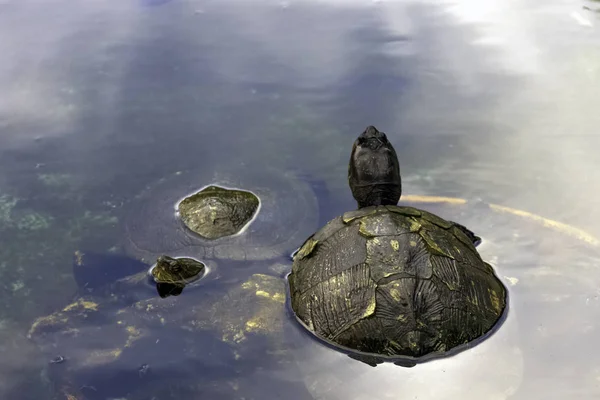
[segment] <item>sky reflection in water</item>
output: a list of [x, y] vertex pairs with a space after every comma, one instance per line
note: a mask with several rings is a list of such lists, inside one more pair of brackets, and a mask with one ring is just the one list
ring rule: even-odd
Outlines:
[[[37, 398], [23, 388], [36, 386], [48, 357], [22, 338], [34, 318], [60, 309], [71, 300], [76, 289], [70, 273], [72, 252], [83, 247], [104, 253], [121, 245], [126, 204], [161, 177], [189, 168], [218, 167], [234, 160], [258, 171], [264, 163], [283, 170], [296, 169], [326, 183], [332, 199], [320, 217], [326, 221], [354, 206], [346, 182], [346, 168], [352, 140], [370, 123], [387, 133], [399, 153], [406, 194], [450, 196], [507, 206], [572, 225], [600, 238], [600, 170], [595, 150], [599, 145], [597, 104], [600, 69], [598, 21], [593, 2], [504, 2], [294, 1], [90, 1], [73, 3], [0, 0], [0, 223], [3, 320], [0, 333], [6, 352], [0, 363], [0, 398]], [[450, 219], [454, 218], [483, 236], [482, 257], [492, 263], [511, 292], [511, 310], [505, 324], [489, 340], [454, 357], [404, 369], [387, 365], [371, 368], [325, 348], [298, 332], [292, 320], [282, 315], [286, 332], [297, 332], [289, 346], [295, 358], [288, 368], [235, 372], [240, 394], [263, 395], [269, 386], [289, 397], [335, 399], [439, 398], [500, 399], [596, 398], [599, 394], [600, 365], [597, 361], [599, 250], [588, 243], [526, 218], [463, 206], [421, 205]], [[202, 381], [207, 394], [219, 379], [212, 375]], [[132, 367], [142, 360], [133, 355]]]

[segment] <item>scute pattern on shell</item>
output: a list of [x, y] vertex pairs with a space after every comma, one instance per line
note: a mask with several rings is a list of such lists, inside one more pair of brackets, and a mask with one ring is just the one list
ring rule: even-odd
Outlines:
[[332, 220], [307, 240], [296, 256], [289, 279], [292, 308], [301, 322], [320, 338], [343, 348], [386, 357], [406, 357], [417, 358], [431, 354], [444, 352], [477, 339], [491, 330], [503, 314], [506, 303], [506, 290], [490, 266], [483, 261], [465, 233], [451, 222], [424, 211], [409, 207], [377, 206], [350, 212]]
[[179, 214], [184, 224], [192, 231], [207, 239], [216, 239], [236, 234], [240, 232], [251, 220], [257, 212], [260, 202], [258, 197], [251, 192], [245, 190], [224, 188], [216, 185], [211, 185], [192, 195], [185, 197], [178, 205]]

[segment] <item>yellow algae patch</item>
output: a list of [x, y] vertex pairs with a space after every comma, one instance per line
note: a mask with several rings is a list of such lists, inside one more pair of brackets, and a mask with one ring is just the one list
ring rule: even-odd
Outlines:
[[129, 336], [126, 342], [125, 347], [127, 347], [131, 346], [131, 344], [137, 340], [142, 337], [141, 331], [137, 328], [133, 326], [128, 326], [127, 325], [126, 330], [128, 332]]
[[283, 302], [284, 304], [286, 299], [284, 294], [282, 293], [275, 293], [272, 297], [273, 301], [274, 299], [275, 301], [283, 304]]
[[351, 222], [356, 219], [360, 218], [374, 214], [376, 214], [380, 210], [376, 207], [367, 207], [369, 208], [365, 208], [344, 213], [342, 217], [342, 221], [346, 224], [350, 223]]
[[490, 298], [492, 305], [494, 308], [497, 314], [499, 314], [502, 312], [502, 308], [500, 304], [500, 300], [496, 292], [492, 289], [488, 289], [489, 295], [490, 293]]
[[390, 242], [390, 244], [394, 251], [398, 251], [399, 249], [399, 242], [396, 240], [392, 239]]
[[104, 350], [94, 351], [90, 353], [89, 357], [86, 358], [85, 365], [90, 366], [104, 364], [112, 362], [120, 356], [123, 350], [117, 348], [110, 350]]
[[272, 332], [275, 328], [279, 329], [279, 325], [281, 324], [281, 321], [271, 319], [272, 316], [269, 314], [268, 310], [263, 311], [261, 310], [255, 315], [245, 323], [245, 331], [249, 333], [253, 332], [264, 333]]
[[299, 257], [299, 259], [302, 259], [310, 255], [318, 243], [318, 241], [312, 238], [309, 238], [304, 244], [298, 252], [295, 257]]
[[126, 329], [129, 334], [132, 335], [139, 335], [140, 333], [139, 329], [133, 326], [128, 326]]
[[410, 224], [409, 231], [414, 233], [419, 232], [422, 227], [422, 225], [420, 222], [413, 218], [410, 218], [411, 226]]
[[246, 328], [250, 330], [257, 328], [259, 325], [259, 321], [253, 320], [251, 320], [246, 322]]
[[453, 259], [455, 258], [450, 254], [445, 251], [441, 248], [440, 248], [434, 239], [430, 237], [427, 231], [421, 231], [420, 234], [421, 238], [423, 238], [427, 246], [431, 253], [437, 255], [447, 257]]
[[366, 221], [362, 220], [361, 220], [359, 224], [359, 233], [363, 236], [368, 237], [372, 237], [376, 235], [372, 232], [372, 231], [368, 229], [367, 225], [364, 222]]
[[374, 295], [370, 300], [369, 304], [366, 309], [363, 315], [361, 316], [364, 318], [371, 316], [373, 314], [374, 314], [376, 306], [376, 300]]
[[282, 303], [286, 302], [285, 301], [285, 296], [281, 293], [270, 294], [269, 292], [262, 290], [258, 290], [254, 293], [259, 297], [266, 298], [272, 300]]
[[269, 326], [269, 320], [265, 318], [265, 315], [258, 315], [246, 322], [246, 326], [245, 327], [247, 332], [267, 332], [271, 330]]
[[[281, 303], [285, 303], [285, 295], [277, 290], [278, 288], [274, 290], [270, 291], [267, 290], [267, 286], [272, 286], [272, 280], [277, 278], [268, 275], [260, 274], [254, 274], [250, 280], [242, 284], [240, 288], [247, 290], [255, 290], [255, 295], [258, 297], [265, 298], [276, 301]], [[275, 290], [275, 293], [270, 293]]]
[[281, 304], [285, 303], [285, 296], [279, 292], [273, 295], [268, 295], [268, 300], [270, 300], [268, 304], [257, 304], [253, 313], [250, 313], [249, 318], [245, 324], [245, 328], [246, 332], [254, 332], [267, 333], [280, 328], [281, 322], [279, 313]]
[[234, 342], [238, 343], [246, 339], [244, 332], [243, 331], [239, 331], [232, 338]]
[[67, 312], [79, 307], [83, 308], [85, 310], [90, 310], [97, 311], [98, 309], [98, 304], [94, 302], [90, 301], [86, 301], [82, 299], [79, 299], [79, 300], [67, 306], [63, 309], [63, 312]]
[[50, 326], [67, 323], [68, 318], [60, 313], [56, 314], [50, 314], [52, 315], [37, 318], [32, 325], [27, 335], [30, 339], [37, 329], [47, 326]]
[[285, 292], [285, 283], [283, 279], [263, 274], [254, 274], [247, 281], [232, 289], [224, 296], [215, 300], [209, 307], [202, 307], [194, 310], [195, 316], [192, 326], [196, 329], [217, 329], [222, 341], [239, 345], [248, 339], [247, 334], [269, 335], [282, 330], [285, 309], [283, 305], [286, 299]]
[[236, 327], [229, 325], [227, 325], [222, 328], [225, 330], [221, 338], [222, 341], [228, 343], [234, 343], [238, 344], [244, 341], [246, 338], [243, 330], [236, 330]]

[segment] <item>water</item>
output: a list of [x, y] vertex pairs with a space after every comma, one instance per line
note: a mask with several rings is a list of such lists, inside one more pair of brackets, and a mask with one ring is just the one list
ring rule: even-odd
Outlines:
[[[0, 0], [0, 283], [0, 397], [10, 399], [66, 398], [65, 386], [88, 399], [206, 398], [381, 399], [393, 398], [444, 399], [517, 399], [598, 398], [600, 365], [597, 360], [599, 307], [600, 170], [595, 149], [600, 145], [597, 88], [600, 78], [600, 63], [597, 4], [577, 0], [540, 2], [402, 1], [126, 1], [46, 2]], [[53, 349], [41, 349], [25, 337], [35, 319], [62, 309], [73, 300], [77, 289], [72, 273], [73, 252], [81, 249], [102, 254], [128, 254], [124, 226], [137, 197], [164, 177], [183, 171], [208, 169], [234, 163], [257, 175], [263, 167], [292, 172], [319, 189], [319, 225], [354, 206], [346, 181], [346, 169], [352, 141], [370, 123], [387, 133], [399, 154], [405, 195], [442, 196], [469, 200], [465, 203], [406, 197], [414, 204], [463, 223], [484, 238], [480, 254], [492, 264], [510, 292], [510, 310], [506, 321], [490, 339], [453, 357], [425, 363], [409, 369], [388, 365], [371, 368], [323, 346], [302, 332], [288, 312], [280, 295], [290, 263], [284, 258], [241, 265], [222, 263], [219, 278], [164, 302], [166, 323], [154, 314], [125, 313], [126, 320], [150, 333], [127, 347], [132, 332], [120, 330], [113, 308], [90, 325], [79, 323], [80, 335]], [[48, 364], [63, 352], [68, 358], [64, 363]]]

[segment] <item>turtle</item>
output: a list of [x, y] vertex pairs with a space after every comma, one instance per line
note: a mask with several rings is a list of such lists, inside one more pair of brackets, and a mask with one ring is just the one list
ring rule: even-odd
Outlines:
[[[98, 300], [102, 301], [101, 296], [107, 297], [113, 300], [117, 297], [121, 300], [133, 297], [138, 299], [150, 297], [157, 292], [160, 297], [177, 296], [181, 294], [186, 286], [192, 284], [205, 276], [210, 269], [206, 263], [189, 257], [171, 257], [167, 255], [160, 255], [152, 267], [131, 257], [115, 254], [108, 254], [90, 253], [77, 250], [74, 254], [73, 261], [73, 275], [79, 289], [77, 296], [93, 294]], [[147, 290], [151, 287], [155, 287], [156, 291]], [[140, 292], [145, 294], [140, 296]]]
[[348, 170], [349, 186], [359, 208], [332, 219], [306, 240], [295, 255], [288, 279], [291, 307], [298, 321], [317, 338], [374, 366], [385, 361], [393, 361], [399, 365], [412, 366], [417, 362], [456, 352], [492, 333], [505, 314], [508, 292], [489, 264], [483, 261], [475, 246], [481, 239], [465, 227], [418, 208], [397, 205], [401, 195], [401, 179], [398, 157], [386, 134], [369, 125], [353, 143]]
[[161, 179], [156, 183], [147, 187], [129, 203], [125, 214], [123, 249], [125, 254], [150, 263], [163, 253], [173, 256], [189, 256], [196, 259], [247, 263], [286, 257], [297, 247], [297, 243], [317, 228], [319, 223], [319, 202], [316, 194], [326, 186], [297, 171], [283, 171], [267, 165], [254, 169], [245, 164], [233, 162], [227, 165], [178, 171]]
[[160, 297], [177, 296], [181, 294], [185, 286], [200, 279], [204, 274], [206, 269], [206, 265], [200, 261], [187, 257], [174, 258], [166, 255], [161, 255], [157, 260], [156, 265], [149, 271], [156, 285], [157, 291]]

